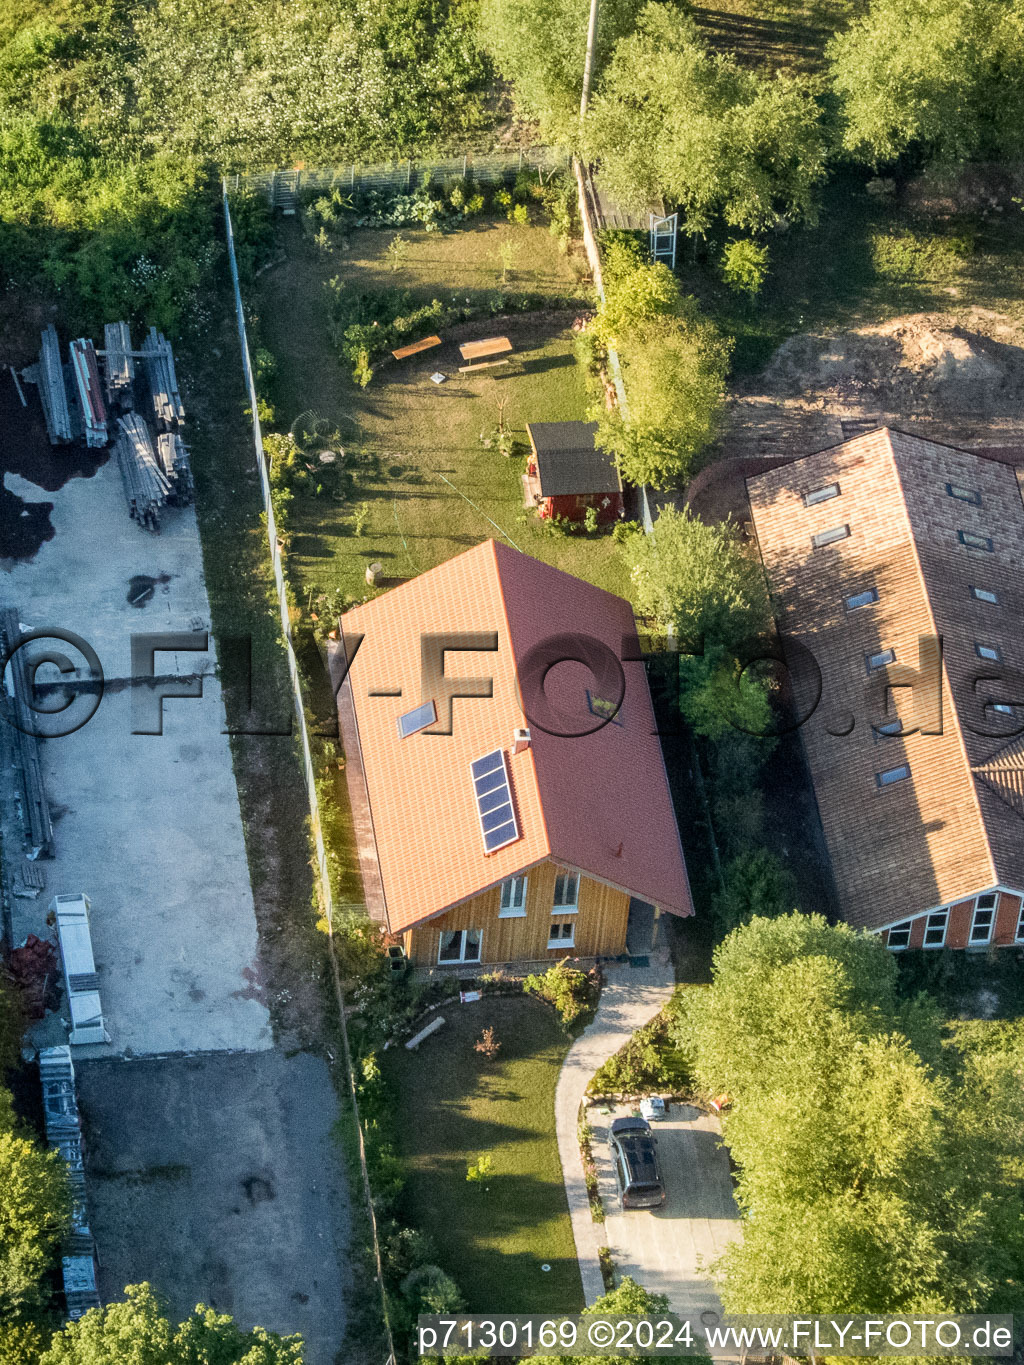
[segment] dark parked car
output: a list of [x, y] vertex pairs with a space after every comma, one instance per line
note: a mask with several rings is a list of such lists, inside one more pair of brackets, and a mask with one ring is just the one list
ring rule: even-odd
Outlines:
[[650, 1125], [640, 1116], [629, 1116], [613, 1120], [610, 1133], [611, 1158], [615, 1169], [623, 1209], [639, 1209], [660, 1207], [665, 1203], [666, 1195], [657, 1158], [655, 1141]]

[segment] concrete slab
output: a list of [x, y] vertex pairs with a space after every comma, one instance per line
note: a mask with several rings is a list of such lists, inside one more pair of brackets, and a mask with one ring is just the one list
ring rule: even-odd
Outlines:
[[608, 1144], [611, 1119], [634, 1111], [622, 1107], [607, 1115], [592, 1107], [587, 1114], [594, 1133], [592, 1145], [606, 1214], [605, 1236], [619, 1275], [629, 1275], [649, 1291], [667, 1295], [671, 1309], [682, 1315], [722, 1314], [722, 1307], [707, 1269], [740, 1232], [739, 1213], [735, 1204], [727, 1152], [721, 1141], [719, 1119], [688, 1105], [671, 1104], [668, 1119], [653, 1125], [668, 1202], [660, 1209], [622, 1211]]
[[[23, 626], [71, 630], [93, 645], [108, 683], [96, 715], [77, 733], [42, 743], [44, 777], [55, 819], [57, 859], [47, 867], [47, 895], [13, 903], [15, 942], [30, 932], [45, 933], [45, 916], [52, 894], [86, 892], [92, 903], [92, 929], [102, 997], [113, 1051], [127, 1053], [269, 1048], [273, 1042], [260, 976], [255, 915], [212, 636], [207, 654], [158, 653], [157, 673], [205, 673], [202, 700], [166, 700], [163, 735], [131, 734], [131, 637], [134, 632], [209, 631], [210, 616], [194, 510], [167, 510], [159, 537], [142, 531], [129, 517], [117, 468], [111, 460], [90, 479], [74, 478], [52, 494], [54, 535], [29, 562], [6, 563], [0, 578], [0, 601], [17, 607]], [[152, 579], [152, 593], [139, 591], [139, 578]]]
[[288, 1058], [277, 1052], [75, 1063], [83, 1129], [90, 1222], [100, 1251], [100, 1291], [106, 1303], [121, 1298], [125, 1285], [148, 1279], [168, 1300], [176, 1321], [201, 1301], [234, 1316], [241, 1325], [304, 1335], [307, 1365], [332, 1365], [345, 1333], [350, 1277], [347, 1266], [350, 1212], [341, 1162], [331, 1134], [338, 1108], [326, 1062], [304, 1053]]

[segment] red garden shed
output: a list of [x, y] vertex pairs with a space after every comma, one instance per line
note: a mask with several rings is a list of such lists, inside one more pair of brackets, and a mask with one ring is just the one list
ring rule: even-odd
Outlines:
[[594, 444], [598, 424], [592, 422], [527, 423], [531, 449], [526, 472], [523, 476], [525, 506], [535, 507], [540, 518], [563, 517], [571, 521], [583, 521], [588, 508], [594, 507], [600, 523], [613, 522], [623, 515], [622, 484], [614, 458]]

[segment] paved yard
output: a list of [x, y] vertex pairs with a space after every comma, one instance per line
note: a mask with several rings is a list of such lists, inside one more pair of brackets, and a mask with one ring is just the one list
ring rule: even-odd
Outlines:
[[326, 1063], [305, 1053], [290, 1058], [272, 1052], [76, 1063], [79, 1092], [86, 1120], [85, 1145], [90, 1212], [101, 1261], [101, 1293], [106, 1301], [119, 1298], [126, 1284], [149, 1279], [177, 1314], [183, 1317], [199, 1300], [236, 1316], [243, 1325], [304, 1334], [307, 1365], [332, 1365], [345, 1330], [349, 1206], [340, 1157], [330, 1133], [338, 1111]]
[[708, 1276], [707, 1267], [739, 1233], [738, 1211], [734, 1201], [727, 1153], [720, 1140], [718, 1119], [691, 1106], [672, 1104], [667, 1120], [654, 1125], [659, 1159], [668, 1199], [660, 1210], [622, 1212], [608, 1146], [608, 1130], [613, 1118], [633, 1111], [623, 1107], [607, 1115], [592, 1107], [587, 1113], [593, 1130], [593, 1147], [606, 1214], [605, 1239], [620, 1275], [629, 1275], [650, 1291], [667, 1295], [672, 1309], [682, 1315], [696, 1315], [710, 1311], [721, 1314], [721, 1305]]
[[[46, 934], [45, 915], [52, 895], [84, 892], [91, 898], [93, 942], [112, 1050], [120, 1054], [268, 1048], [272, 1042], [257, 953], [257, 931], [228, 737], [212, 648], [207, 654], [157, 653], [157, 674], [204, 672], [202, 700], [166, 700], [164, 735], [132, 735], [131, 633], [208, 631], [210, 616], [194, 509], [168, 510], [159, 536], [142, 531], [129, 518], [117, 465], [111, 459], [91, 478], [74, 478], [48, 494], [56, 534], [29, 561], [7, 562], [0, 583], [0, 601], [18, 608], [23, 626], [72, 630], [94, 646], [108, 684], [95, 716], [72, 736], [44, 741], [41, 760], [55, 824], [56, 860], [37, 864], [47, 872], [47, 888], [37, 901], [14, 901], [14, 942], [31, 932]], [[13, 474], [6, 484], [31, 502], [40, 498], [40, 490]], [[39, 682], [58, 676], [44, 667]], [[82, 659], [62, 646], [76, 665]]]

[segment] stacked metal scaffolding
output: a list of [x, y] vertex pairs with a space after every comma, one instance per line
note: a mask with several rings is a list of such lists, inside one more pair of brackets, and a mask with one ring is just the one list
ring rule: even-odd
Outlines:
[[48, 435], [52, 444], [64, 444], [73, 440], [74, 434], [57, 333], [54, 325], [50, 324], [42, 333], [40, 355], [36, 374]]
[[99, 364], [92, 340], [81, 338], [70, 343], [69, 351], [71, 371], [77, 391], [86, 442], [90, 448], [103, 449], [108, 442], [107, 414], [102, 392]]
[[7, 662], [6, 677], [2, 679], [6, 689], [5, 703], [9, 720], [17, 734], [17, 749], [22, 775], [24, 817], [32, 858], [53, 856], [53, 828], [43, 779], [38, 740], [33, 722], [34, 713], [29, 704], [32, 684], [27, 670], [24, 650], [17, 647], [22, 635], [18, 610], [4, 607], [0, 612], [0, 635], [2, 639], [3, 657]]
[[172, 428], [184, 419], [185, 413], [178, 389], [172, 348], [168, 340], [154, 328], [150, 329], [142, 348], [144, 364], [157, 420], [167, 428]]
[[128, 323], [122, 322], [104, 324], [104, 352], [106, 376], [106, 388], [108, 400], [111, 404], [120, 402], [129, 407], [135, 375], [135, 366]]
[[171, 484], [156, 457], [146, 423], [134, 412], [118, 418], [118, 431], [115, 440], [115, 451], [131, 516], [144, 528], [158, 533], [161, 509], [168, 500]]
[[164, 433], [157, 435], [157, 457], [163, 473], [170, 483], [170, 490], [167, 500], [173, 506], [186, 506], [194, 502], [194, 488], [188, 452], [180, 433]]
[[96, 1280], [95, 1242], [88, 1223], [85, 1176], [80, 1124], [70, 1047], [65, 1045], [40, 1050], [39, 1063], [46, 1137], [49, 1147], [59, 1151], [68, 1168], [72, 1200], [71, 1232], [65, 1242], [62, 1263], [67, 1314], [70, 1320], [78, 1320], [91, 1308], [101, 1306]]

